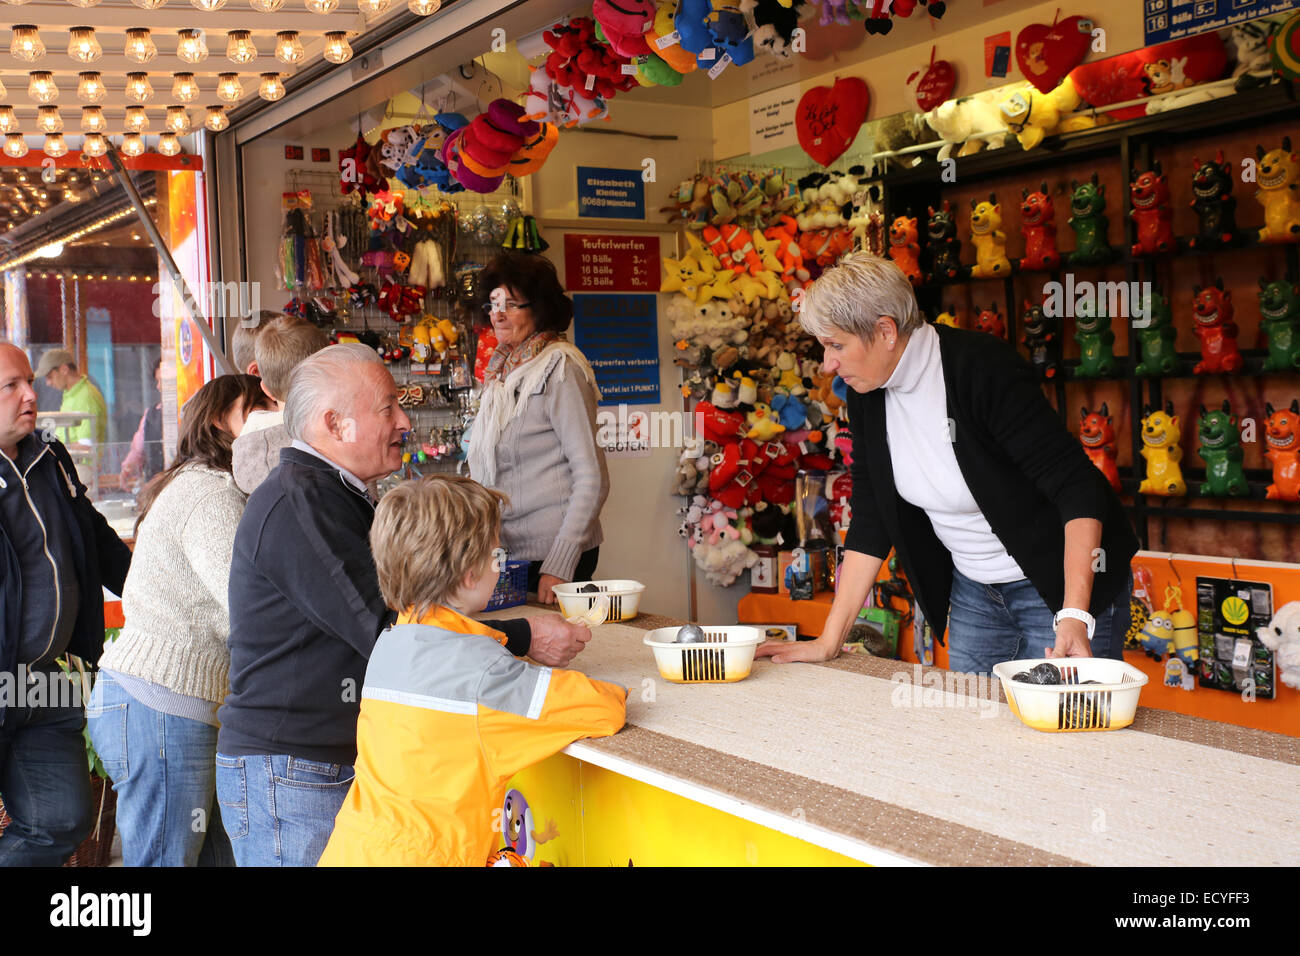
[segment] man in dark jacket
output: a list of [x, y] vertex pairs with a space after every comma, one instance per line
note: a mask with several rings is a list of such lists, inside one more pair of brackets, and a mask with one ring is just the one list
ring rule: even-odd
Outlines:
[[[380, 632], [396, 618], [382, 597], [368, 539], [375, 508], [366, 485], [400, 468], [403, 436], [411, 424], [397, 402], [397, 385], [374, 351], [364, 345], [331, 345], [302, 362], [294, 371], [284, 407], [284, 423], [293, 443], [281, 452], [280, 463], [251, 495], [236, 535], [230, 582], [230, 692], [219, 714], [216, 792], [238, 865], [316, 865], [353, 776], [360, 695], [368, 659]], [[551, 615], [529, 620], [493, 622], [509, 637], [508, 649], [554, 667], [567, 664], [590, 636], [587, 630]]]
[[102, 587], [120, 593], [129, 565], [131, 553], [87, 499], [68, 452], [58, 440], [35, 434], [36, 406], [33, 371], [22, 349], [0, 342], [0, 795], [12, 820], [0, 840], [0, 865], [59, 866], [90, 831], [92, 812], [83, 730], [85, 718], [80, 696], [71, 695], [55, 660], [68, 651], [93, 664], [101, 656], [104, 634]]

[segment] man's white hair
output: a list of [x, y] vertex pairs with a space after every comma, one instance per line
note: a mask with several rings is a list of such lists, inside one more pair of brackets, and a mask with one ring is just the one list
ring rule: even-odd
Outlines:
[[900, 337], [905, 337], [924, 323], [911, 285], [900, 267], [891, 259], [878, 257], [863, 251], [855, 251], [846, 255], [804, 289], [800, 311], [801, 324], [808, 333], [816, 337], [829, 337], [835, 330], [858, 336], [868, 344], [874, 343], [880, 316], [892, 317], [898, 326]]
[[329, 410], [347, 418], [353, 412], [361, 369], [368, 364], [382, 364], [382, 360], [374, 349], [361, 343], [342, 343], [326, 347], [303, 360], [292, 372], [283, 411], [286, 430], [291, 438], [309, 442], [309, 433]]

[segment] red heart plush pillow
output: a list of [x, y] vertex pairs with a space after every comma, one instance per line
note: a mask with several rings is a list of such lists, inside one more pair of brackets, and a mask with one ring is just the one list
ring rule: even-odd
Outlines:
[[920, 67], [907, 77], [906, 84], [910, 99], [918, 111], [924, 113], [932, 110], [951, 97], [955, 84], [955, 72], [951, 64], [945, 60], [938, 60]]
[[1092, 20], [1078, 16], [1072, 16], [1053, 25], [1032, 24], [1022, 29], [1017, 37], [1015, 49], [1018, 64], [1022, 73], [1040, 92], [1047, 93], [1053, 90], [1087, 54], [1091, 42]]
[[[1227, 70], [1227, 53], [1218, 33], [1208, 32], [1080, 65], [1071, 72], [1070, 76], [1080, 97], [1090, 105], [1097, 106], [1137, 99], [1174, 88], [1180, 88], [1221, 78]], [[1146, 114], [1146, 104], [1139, 104], [1110, 113], [1118, 121]]]
[[822, 167], [828, 166], [847, 150], [855, 138], [866, 116], [870, 99], [869, 91], [864, 81], [854, 76], [836, 80], [832, 87], [815, 87], [805, 92], [798, 103], [796, 115], [796, 131], [801, 148]]

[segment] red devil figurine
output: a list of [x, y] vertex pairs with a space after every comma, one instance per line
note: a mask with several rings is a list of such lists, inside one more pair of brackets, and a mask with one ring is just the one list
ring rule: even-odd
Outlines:
[[1116, 462], [1116, 438], [1112, 420], [1109, 414], [1107, 403], [1103, 403], [1099, 411], [1091, 412], [1085, 405], [1081, 410], [1082, 419], [1079, 435], [1079, 440], [1092, 463], [1101, 471], [1116, 492], [1121, 490], [1120, 480]]
[[1133, 256], [1166, 252], [1175, 248], [1172, 224], [1172, 213], [1167, 177], [1161, 174], [1161, 165], [1157, 160], [1152, 162], [1152, 169], [1139, 174], [1134, 170], [1130, 171], [1130, 198], [1132, 207], [1129, 214], [1136, 224], [1136, 241], [1131, 250]]
[[1219, 277], [1214, 285], [1203, 289], [1199, 286], [1194, 287], [1193, 313], [1195, 321], [1195, 333], [1200, 340], [1202, 359], [1193, 369], [1194, 374], [1235, 373], [1243, 368], [1243, 359], [1239, 351], [1237, 341], [1238, 328], [1233, 321], [1234, 313], [1230, 292], [1224, 290], [1223, 281]]
[[988, 308], [980, 311], [976, 319], [974, 328], [978, 331], [988, 333], [1004, 339], [1006, 338], [1005, 322], [995, 304]]
[[1060, 265], [1060, 256], [1056, 247], [1055, 209], [1045, 181], [1038, 191], [1032, 192], [1022, 188], [1021, 231], [1025, 241], [1025, 255], [1020, 261], [1020, 269], [1025, 270], [1050, 270]]
[[922, 275], [919, 264], [919, 248], [916, 217], [898, 216], [891, 225], [889, 232], [889, 256], [902, 270], [913, 285], [919, 285], [922, 281]]

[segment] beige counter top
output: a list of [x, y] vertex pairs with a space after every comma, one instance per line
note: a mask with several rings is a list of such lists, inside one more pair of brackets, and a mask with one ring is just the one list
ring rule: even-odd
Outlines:
[[[1130, 729], [1094, 733], [1048, 734], [1026, 728], [1008, 711], [998, 687], [940, 692], [931, 687], [948, 672], [851, 654], [825, 665], [778, 665], [758, 660], [749, 678], [734, 684], [677, 685], [660, 678], [650, 650], [641, 643], [645, 630], [678, 622], [643, 615], [629, 624], [600, 626], [574, 665], [588, 674], [629, 686], [628, 726], [613, 738], [575, 743], [565, 752], [868, 862], [988, 865], [1295, 865], [1300, 862], [1300, 739], [1141, 708]], [[553, 612], [529, 605], [487, 616], [516, 617]]]

